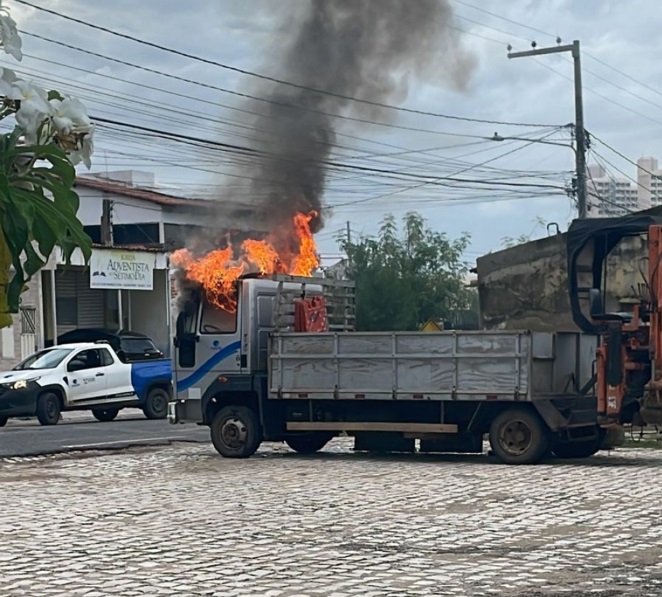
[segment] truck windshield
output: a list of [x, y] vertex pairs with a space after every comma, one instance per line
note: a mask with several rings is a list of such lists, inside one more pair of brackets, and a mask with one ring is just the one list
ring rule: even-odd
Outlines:
[[74, 350], [70, 348], [52, 348], [37, 352], [26, 359], [14, 367], [13, 370], [51, 369], [55, 368]]

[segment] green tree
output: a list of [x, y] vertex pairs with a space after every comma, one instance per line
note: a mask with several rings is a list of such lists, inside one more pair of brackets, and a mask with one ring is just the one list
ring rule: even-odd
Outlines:
[[445, 234], [434, 231], [428, 227], [424, 218], [416, 213], [407, 213], [403, 219], [400, 230], [394, 216], [388, 214], [383, 220], [377, 237], [362, 237], [353, 242], [346, 238], [340, 238], [340, 243], [348, 258], [347, 275], [357, 283], [357, 323], [359, 329], [367, 331], [392, 330], [415, 330], [428, 319], [439, 321], [449, 320], [457, 310], [470, 308], [470, 294], [463, 281], [467, 268], [461, 257], [469, 242], [469, 237], [465, 234], [452, 241]]

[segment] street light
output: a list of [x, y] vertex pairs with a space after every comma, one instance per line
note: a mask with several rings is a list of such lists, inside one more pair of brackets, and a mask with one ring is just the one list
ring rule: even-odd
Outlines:
[[[543, 139], [535, 139], [519, 137], [504, 137], [495, 132], [493, 136], [485, 139], [498, 142], [514, 140], [532, 143], [537, 143], [558, 146], [571, 149], [575, 154], [576, 159], [578, 155], [578, 149], [572, 144], [568, 144], [545, 140]], [[567, 191], [570, 193], [576, 194], [577, 190], [577, 181], [576, 177], [573, 181], [573, 189]], [[586, 203], [585, 214], [588, 210], [588, 206]], [[586, 218], [586, 215], [582, 216]]]

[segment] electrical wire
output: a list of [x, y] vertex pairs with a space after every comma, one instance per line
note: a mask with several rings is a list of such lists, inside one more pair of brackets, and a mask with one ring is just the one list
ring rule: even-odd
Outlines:
[[112, 29], [88, 22], [35, 4], [26, 0], [15, 0], [13, 1], [47, 13], [105, 33], [165, 52], [237, 73], [254, 77], [259, 79], [310, 92], [338, 98], [344, 100], [407, 113], [468, 122], [505, 125], [510, 126], [535, 127], [550, 126], [543, 124], [519, 123], [515, 122], [499, 121], [451, 115], [413, 109], [359, 98], [292, 82], [265, 75], [178, 50], [116, 31]]

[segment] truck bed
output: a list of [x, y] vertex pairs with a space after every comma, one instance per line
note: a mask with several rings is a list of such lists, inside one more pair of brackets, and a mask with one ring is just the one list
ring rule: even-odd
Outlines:
[[435, 400], [530, 400], [532, 396], [532, 378], [534, 351], [537, 358], [553, 359], [553, 335], [533, 334], [525, 331], [485, 331], [473, 332], [457, 331], [436, 333], [416, 332], [276, 333], [271, 336], [269, 379], [270, 398], [296, 399]]

